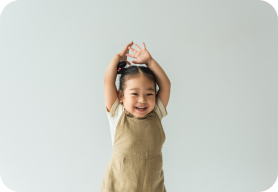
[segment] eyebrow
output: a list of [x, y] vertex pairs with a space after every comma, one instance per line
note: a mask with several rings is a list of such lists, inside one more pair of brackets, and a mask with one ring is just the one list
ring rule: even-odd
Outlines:
[[[139, 90], [139, 88], [130, 88], [132, 89], [128, 89], [131, 90]], [[146, 90], [150, 90], [155, 91], [153, 88], [149, 88]]]

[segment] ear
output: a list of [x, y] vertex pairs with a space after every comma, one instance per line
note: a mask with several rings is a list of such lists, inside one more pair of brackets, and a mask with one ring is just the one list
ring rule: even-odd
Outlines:
[[118, 92], [118, 94], [119, 102], [122, 103], [123, 101], [122, 102], [122, 97], [121, 90], [116, 91]]

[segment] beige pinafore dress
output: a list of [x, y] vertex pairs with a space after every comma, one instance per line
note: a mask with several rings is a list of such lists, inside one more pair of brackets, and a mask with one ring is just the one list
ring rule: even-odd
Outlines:
[[163, 164], [162, 152], [162, 148], [166, 138], [160, 119], [154, 110], [140, 118], [134, 116], [123, 108], [124, 112], [121, 115], [117, 125], [114, 142], [112, 156], [108, 163], [103, 176], [101, 188], [101, 192], [167, 192], [164, 183], [164, 173], [162, 168]]

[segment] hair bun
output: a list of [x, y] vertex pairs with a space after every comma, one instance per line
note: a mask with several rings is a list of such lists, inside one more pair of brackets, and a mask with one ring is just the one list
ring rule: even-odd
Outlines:
[[127, 61], [122, 61], [118, 63], [117, 68], [117, 74], [122, 74], [122, 70], [124, 69], [127, 63], [125, 62]]

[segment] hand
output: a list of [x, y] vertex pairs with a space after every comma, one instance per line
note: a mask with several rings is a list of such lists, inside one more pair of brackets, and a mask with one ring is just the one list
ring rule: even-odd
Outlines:
[[137, 64], [144, 64], [148, 65], [148, 62], [153, 59], [152, 58], [149, 52], [146, 49], [144, 41], [143, 44], [143, 49], [141, 49], [136, 43], [135, 45], [138, 49], [140, 51], [138, 51], [134, 49], [129, 46], [128, 49], [130, 49], [133, 53], [134, 51], [135, 55], [129, 54], [125, 54], [128, 56], [134, 58], [138, 59], [137, 60], [133, 60], [130, 62]]
[[126, 45], [125, 48], [118, 53], [119, 54], [121, 59], [120, 58], [120, 63], [122, 61], [126, 61], [127, 64], [131, 65], [129, 61], [127, 61], [127, 57], [126, 54], [130, 52], [129, 51], [128, 47], [133, 45], [133, 40], [132, 42]]

